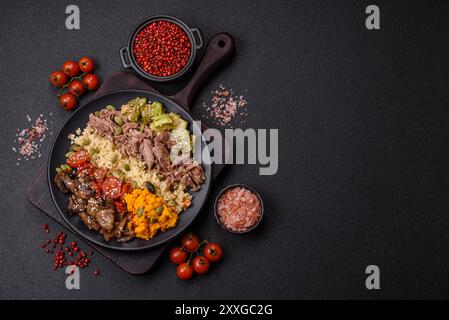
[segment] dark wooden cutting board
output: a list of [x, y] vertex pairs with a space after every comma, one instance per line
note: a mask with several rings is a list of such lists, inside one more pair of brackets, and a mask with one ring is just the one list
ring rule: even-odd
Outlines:
[[[234, 40], [230, 35], [223, 33], [219, 33], [212, 37], [208, 44], [197, 70], [184, 89], [175, 95], [170, 97], [188, 111], [193, 97], [215, 69], [229, 58], [234, 53]], [[131, 274], [141, 274], [149, 271], [156, 261], [165, 250], [168, 244], [148, 250], [137, 252], [129, 252], [107, 249], [81, 239], [93, 248], [116, 264], [125, 271]], [[61, 225], [67, 232], [71, 232], [73, 237], [77, 237], [62, 218], [55, 206], [52, 199], [48, 185], [47, 176], [47, 162], [45, 161], [32, 178], [28, 186], [27, 195], [32, 204]], [[96, 93], [94, 97], [100, 96], [111, 91], [127, 89], [136, 89], [145, 90], [158, 93], [157, 91], [148, 84], [130, 72], [117, 72], [106, 79]], [[213, 180], [222, 170], [224, 165], [213, 165]], [[223, 48], [223, 40], [227, 45]]]

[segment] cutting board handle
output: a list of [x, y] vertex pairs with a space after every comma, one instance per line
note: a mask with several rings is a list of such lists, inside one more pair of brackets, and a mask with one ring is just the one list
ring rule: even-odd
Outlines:
[[199, 65], [193, 76], [184, 88], [170, 98], [176, 102], [182, 107], [187, 110], [189, 110], [191, 106], [191, 102], [202, 86], [212, 73], [214, 71], [224, 62], [233, 55], [235, 48], [235, 43], [233, 37], [227, 33], [218, 33], [211, 38], [208, 43]]

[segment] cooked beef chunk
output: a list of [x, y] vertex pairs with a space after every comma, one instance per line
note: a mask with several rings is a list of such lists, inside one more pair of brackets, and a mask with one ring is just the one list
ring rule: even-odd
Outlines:
[[189, 172], [189, 173], [192, 179], [196, 185], [196, 188], [194, 189], [199, 189], [199, 188], [203, 183], [205, 179], [205, 176], [203, 167], [201, 165], [197, 165], [192, 167], [191, 168]]
[[94, 129], [100, 134], [111, 139], [112, 139], [113, 136], [115, 131], [115, 126], [113, 122], [108, 118], [110, 117], [104, 118], [97, 117], [93, 114], [90, 114], [89, 117], [88, 125]]
[[118, 147], [121, 152], [129, 156], [140, 156], [139, 152], [141, 143], [147, 136], [147, 134], [136, 129], [137, 127], [137, 123], [126, 123], [122, 126], [124, 134], [119, 135], [114, 137], [114, 142]]
[[136, 129], [138, 128], [138, 124], [137, 123], [129, 122], [125, 122], [122, 127], [124, 133], [128, 133], [131, 129]]
[[148, 169], [152, 169], [153, 165], [154, 165], [155, 159], [153, 152], [153, 146], [154, 148], [152, 141], [149, 139], [144, 139], [140, 147], [140, 151], [148, 167]]
[[199, 164], [195, 163], [191, 163], [187, 164], [183, 164], [175, 169], [174, 174], [175, 178], [179, 180], [184, 185], [189, 188], [193, 191], [199, 190], [205, 179], [204, 171], [203, 167]]
[[172, 143], [170, 137], [170, 133], [166, 131], [158, 133], [155, 137], [154, 140], [155, 144], [156, 142], [160, 143], [166, 147], [167, 149], [171, 149], [172, 145]]
[[166, 172], [170, 172], [171, 171], [171, 167], [170, 162], [169, 153], [165, 146], [159, 142], [155, 142], [153, 150], [156, 159], [159, 167], [162, 171]]

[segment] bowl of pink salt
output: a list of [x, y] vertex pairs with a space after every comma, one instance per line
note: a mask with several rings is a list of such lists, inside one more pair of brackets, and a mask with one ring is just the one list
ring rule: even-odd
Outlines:
[[256, 228], [262, 220], [264, 209], [262, 200], [259, 194], [252, 188], [246, 185], [240, 184], [235, 184], [227, 187], [222, 190], [217, 197], [214, 205], [215, 217], [220, 226], [227, 231], [234, 233], [246, 233]]

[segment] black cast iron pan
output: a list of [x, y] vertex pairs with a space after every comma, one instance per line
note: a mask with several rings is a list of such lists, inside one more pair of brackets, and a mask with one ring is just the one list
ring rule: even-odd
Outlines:
[[72, 114], [56, 135], [51, 148], [48, 164], [48, 180], [51, 194], [56, 207], [63, 218], [75, 232], [90, 242], [112, 249], [127, 251], [145, 250], [167, 242], [181, 233], [190, 225], [197, 216], [207, 198], [211, 183], [212, 169], [209, 161], [202, 161], [206, 177], [205, 182], [201, 190], [192, 193], [193, 198], [191, 207], [182, 214], [176, 228], [160, 233], [150, 240], [134, 239], [128, 242], [119, 242], [112, 240], [108, 242], [103, 239], [102, 235], [95, 231], [89, 230], [85, 224], [81, 222], [77, 215], [70, 215], [67, 210], [68, 196], [58, 191], [53, 181], [56, 174], [56, 168], [65, 161], [65, 155], [68, 151], [70, 146], [68, 135], [75, 132], [77, 128], [84, 128], [87, 123], [89, 114], [103, 108], [109, 104], [119, 106], [138, 96], [145, 96], [151, 101], [159, 101], [163, 103], [168, 112], [176, 112], [189, 122], [189, 128], [196, 136], [201, 138], [198, 147], [201, 143], [201, 149], [208, 147], [201, 133], [201, 129], [196, 125], [188, 110], [193, 97], [211, 73], [211, 72], [234, 53], [234, 39], [226, 33], [220, 33], [211, 38], [196, 72], [186, 86], [176, 95], [169, 97], [153, 92], [141, 90], [120, 90], [108, 93], [89, 101]]

